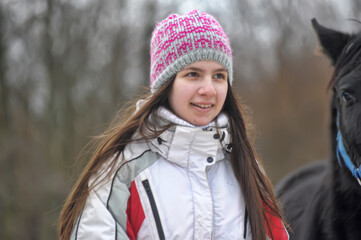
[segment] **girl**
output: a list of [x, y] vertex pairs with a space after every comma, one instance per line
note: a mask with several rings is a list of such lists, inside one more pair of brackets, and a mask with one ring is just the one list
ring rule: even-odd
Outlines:
[[253, 145], [248, 138], [243, 109], [231, 86], [232, 82], [232, 55], [229, 40], [218, 22], [210, 15], [196, 10], [184, 15], [172, 14], [158, 24], [152, 34], [151, 47], [151, 93], [143, 100], [138, 101], [134, 110], [126, 120], [116, 125], [103, 135], [102, 141], [67, 199], [60, 216], [59, 231], [60, 239], [252, 239], [260, 240], [271, 239], [288, 239], [288, 234], [282, 222], [281, 211], [275, 198], [271, 184], [262, 169], [261, 163], [255, 160], [256, 154]]

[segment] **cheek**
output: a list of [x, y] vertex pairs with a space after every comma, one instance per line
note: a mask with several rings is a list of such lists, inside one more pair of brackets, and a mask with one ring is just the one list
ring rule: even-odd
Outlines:
[[187, 85], [182, 84], [174, 82], [173, 86], [169, 95], [168, 101], [171, 108], [174, 112], [180, 111], [179, 110], [179, 109], [187, 105], [186, 102], [189, 101], [190, 90], [187, 87]]
[[227, 94], [228, 90], [228, 86], [220, 88], [217, 92], [218, 97], [218, 101], [223, 103], [222, 104], [222, 105], [224, 104]]
[[344, 116], [342, 116], [343, 123], [343, 127], [346, 132], [351, 136], [357, 135], [355, 137], [361, 138], [360, 137], [359, 133], [360, 135], [361, 130], [360, 126], [361, 122], [360, 114], [355, 112], [356, 111], [349, 111], [345, 113], [344, 114], [343, 112]]
[[181, 82], [177, 84], [174, 84], [172, 91], [176, 102], [181, 101], [185, 101], [189, 100], [189, 98], [192, 94], [192, 88], [188, 85], [190, 84], [184, 84]]

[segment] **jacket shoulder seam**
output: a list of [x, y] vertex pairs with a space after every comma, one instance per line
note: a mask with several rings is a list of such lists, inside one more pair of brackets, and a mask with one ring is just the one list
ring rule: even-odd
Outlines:
[[83, 208], [78, 219], [77, 220], [76, 228], [75, 232], [75, 236], [74, 240], [77, 240], [78, 238], [78, 232], [81, 218], [82, 218], [84, 207]]
[[114, 177], [112, 179], [111, 187], [108, 195], [107, 204], [107, 209], [109, 209], [109, 203], [110, 199], [113, 189], [113, 185], [116, 177], [121, 168], [127, 164], [140, 158], [146, 153], [151, 151], [151, 149], [149, 149], [143, 152], [138, 156], [129, 160], [128, 160], [121, 164], [115, 172]]

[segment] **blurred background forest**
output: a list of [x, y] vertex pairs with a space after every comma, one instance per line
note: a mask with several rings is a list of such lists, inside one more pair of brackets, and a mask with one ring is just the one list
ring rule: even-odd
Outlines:
[[210, 13], [218, 19], [230, 37], [234, 54], [235, 86], [244, 103], [248, 104], [256, 130], [257, 146], [269, 175], [275, 184], [289, 172], [306, 163], [328, 157], [328, 108], [330, 95], [327, 91], [327, 84], [332, 72], [330, 61], [322, 55], [314, 53], [318, 43], [309, 19], [316, 17], [321, 24], [348, 32], [358, 31], [361, 25], [348, 19], [360, 19], [361, 5], [358, 0], [305, 0], [299, 1], [277, 0], [201, 0], [197, 1], [179, 0], [76, 0], [0, 0], [0, 239], [56, 239], [56, 223], [62, 204], [84, 164], [84, 160], [76, 163], [81, 150], [92, 137], [100, 134], [116, 115], [117, 110], [130, 100], [134, 99], [149, 82], [149, 43], [152, 30], [156, 23], [172, 12], [185, 13], [196, 8]]

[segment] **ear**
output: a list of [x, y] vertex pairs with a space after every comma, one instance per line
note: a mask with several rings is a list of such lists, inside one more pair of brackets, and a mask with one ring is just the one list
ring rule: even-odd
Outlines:
[[311, 21], [314, 29], [318, 37], [322, 50], [331, 60], [333, 65], [335, 65], [342, 51], [342, 50], [350, 40], [352, 37], [352, 35], [341, 32], [331, 29], [325, 27], [319, 24], [315, 18], [314, 17]]

